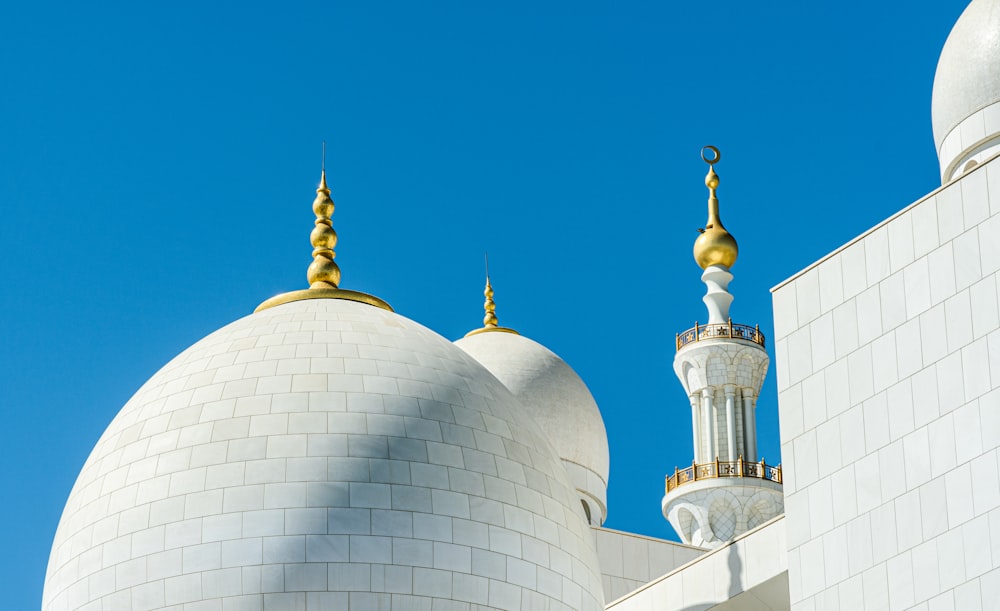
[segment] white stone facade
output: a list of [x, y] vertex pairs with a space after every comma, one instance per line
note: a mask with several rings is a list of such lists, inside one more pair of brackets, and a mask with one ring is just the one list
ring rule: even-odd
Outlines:
[[[778, 517], [741, 536], [725, 546], [707, 553], [608, 604], [609, 611], [758, 611], [788, 611], [788, 579], [785, 548], [785, 518]], [[852, 607], [829, 607], [838, 610]]]
[[1000, 264], [1000, 161], [985, 162], [909, 207], [774, 290], [776, 349], [786, 504], [790, 598], [794, 609], [991, 609], [1000, 599], [1000, 310], [997, 290]]
[[592, 531], [595, 537], [602, 574], [606, 602], [619, 598], [644, 586], [648, 583], [705, 554], [705, 549], [678, 543], [615, 530], [594, 527]]
[[371, 306], [343, 300], [308, 300], [282, 305], [238, 320], [195, 344], [154, 375], [114, 418], [87, 461], [71, 493], [53, 543], [41, 607], [46, 611], [109, 609], [233, 610], [514, 609], [601, 610], [604, 589], [592, 537], [575, 493], [553, 448], [508, 390], [474, 360], [445, 339], [407, 319]]

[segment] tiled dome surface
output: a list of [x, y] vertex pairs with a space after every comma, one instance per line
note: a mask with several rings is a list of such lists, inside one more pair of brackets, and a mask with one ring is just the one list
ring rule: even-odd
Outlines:
[[501, 332], [484, 332], [465, 337], [454, 343], [482, 364], [502, 382], [526, 408], [548, 437], [565, 465], [575, 486], [588, 495], [590, 502], [598, 505], [601, 515], [596, 524], [600, 524], [607, 512], [606, 493], [609, 474], [609, 449], [605, 425], [597, 404], [583, 380], [558, 356], [546, 347], [524, 336]]
[[[932, 99], [932, 119], [936, 145], [940, 149], [947, 135], [965, 119], [979, 110], [1000, 100], [1000, 3], [996, 0], [973, 0], [965, 10], [951, 32], [942, 50], [935, 75]], [[966, 146], [973, 144], [967, 141]]]
[[232, 610], [339, 609], [603, 609], [602, 588], [593, 542], [574, 492], [552, 447], [507, 389], [475, 361], [445, 339], [406, 318], [366, 305], [342, 300], [306, 300], [279, 306], [238, 320], [193, 345], [152, 377], [115, 417], [89, 457], [71, 493], [53, 543], [43, 597], [43, 610], [112, 609]]

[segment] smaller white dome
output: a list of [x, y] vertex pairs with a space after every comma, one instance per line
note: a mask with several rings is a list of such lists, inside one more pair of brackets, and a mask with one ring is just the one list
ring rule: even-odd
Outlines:
[[598, 406], [584, 382], [560, 357], [539, 343], [515, 333], [499, 332], [482, 332], [459, 339], [455, 344], [478, 361], [504, 384], [525, 407], [553, 444], [581, 497], [592, 524], [601, 525], [607, 516], [606, 494], [610, 460], [606, 429]]
[[935, 75], [932, 98], [932, 120], [934, 135], [944, 183], [997, 152], [994, 145], [1000, 137], [1000, 73], [1000, 0], [973, 0], [955, 24], [942, 50]]

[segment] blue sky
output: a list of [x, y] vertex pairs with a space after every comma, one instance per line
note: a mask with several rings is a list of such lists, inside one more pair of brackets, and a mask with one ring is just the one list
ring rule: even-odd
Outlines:
[[[500, 321], [558, 352], [584, 378], [603, 410], [612, 452], [608, 527], [674, 539], [659, 509], [664, 474], [691, 461], [690, 411], [672, 369], [675, 334], [706, 318], [691, 246], [706, 215], [702, 145], [722, 148], [720, 197], [724, 222], [741, 244], [732, 285], [734, 322], [760, 325], [770, 338], [772, 325], [769, 288], [939, 185], [928, 107], [937, 55], [966, 0], [863, 2], [513, 2], [502, 3], [183, 3], [7, 3], [0, 7], [0, 276], [6, 281], [0, 306], [0, 405], [3, 411], [4, 502], [0, 504], [1, 585], [7, 609], [38, 607], [51, 538], [74, 478], [103, 429], [134, 391], [173, 355], [278, 292], [304, 287], [321, 142], [326, 139], [343, 287], [377, 294], [403, 314], [454, 340], [482, 322], [482, 252], [488, 249]], [[759, 448], [770, 463], [779, 459], [774, 367], [758, 407]]]

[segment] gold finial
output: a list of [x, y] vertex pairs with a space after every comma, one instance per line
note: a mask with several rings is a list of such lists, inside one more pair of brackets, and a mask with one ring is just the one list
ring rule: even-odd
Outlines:
[[313, 210], [316, 216], [315, 225], [310, 236], [311, 243], [314, 248], [313, 253], [314, 259], [307, 271], [307, 278], [311, 289], [322, 289], [337, 288], [340, 282], [341, 274], [339, 267], [334, 261], [336, 255], [334, 250], [337, 240], [337, 235], [332, 226], [331, 216], [334, 211], [334, 203], [330, 196], [330, 189], [327, 187], [325, 169], [322, 169], [320, 184], [316, 191], [317, 195], [313, 203]]
[[494, 294], [490, 279], [488, 263], [488, 252], [485, 256], [486, 272], [486, 282], [484, 292], [485, 300], [484, 305], [485, 315], [483, 321], [483, 328], [473, 330], [466, 334], [466, 337], [480, 333], [494, 331], [518, 334], [515, 330], [499, 326], [496, 314], [496, 305], [493, 298]]
[[738, 246], [736, 240], [723, 226], [720, 218], [718, 199], [716, 195], [716, 190], [719, 184], [719, 178], [714, 170], [714, 166], [721, 158], [721, 154], [718, 148], [710, 145], [703, 147], [701, 157], [710, 167], [705, 179], [705, 183], [709, 190], [708, 209], [708, 219], [704, 229], [698, 229], [701, 234], [696, 240], [693, 251], [695, 260], [702, 269], [715, 265], [720, 265], [729, 268], [735, 263], [738, 255]]
[[484, 304], [485, 314], [483, 322], [485, 328], [498, 328], [498, 320], [495, 313], [496, 307], [493, 298], [494, 292], [490, 283], [489, 277], [487, 277], [484, 293], [486, 299]]
[[496, 306], [493, 299], [494, 293], [490, 280], [488, 264], [488, 253], [485, 254], [486, 276], [486, 283], [484, 292], [485, 300], [484, 305], [485, 315], [483, 320], [484, 328], [494, 328], [498, 327], [498, 320], [495, 312]]
[[310, 237], [314, 258], [307, 271], [308, 289], [279, 294], [261, 303], [254, 311], [257, 312], [290, 302], [314, 299], [339, 299], [358, 302], [393, 311], [390, 305], [377, 297], [356, 291], [337, 288], [341, 278], [340, 268], [334, 261], [336, 254], [333, 250], [337, 243], [337, 235], [332, 226], [332, 215], [334, 211], [334, 203], [330, 196], [331, 192], [327, 185], [325, 169], [325, 159], [326, 143], [324, 142], [320, 181], [313, 204], [313, 209], [316, 219]]

